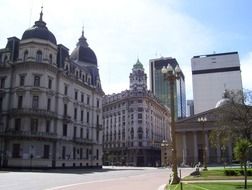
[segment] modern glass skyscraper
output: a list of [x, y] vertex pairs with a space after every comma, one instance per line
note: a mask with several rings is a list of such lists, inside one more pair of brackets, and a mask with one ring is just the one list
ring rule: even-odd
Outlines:
[[[150, 64], [150, 86], [151, 90], [154, 94], [154, 95], [160, 99], [162, 103], [170, 107], [170, 89], [168, 80], [164, 80], [164, 76], [161, 72], [162, 67], [168, 65], [168, 62], [174, 69], [178, 64], [175, 58], [168, 57], [166, 58], [151, 59], [149, 62]], [[180, 78], [180, 79], [176, 81], [176, 86], [175, 84], [174, 89], [175, 95], [174, 93], [175, 105], [175, 109], [176, 113], [175, 114], [176, 118], [182, 118], [186, 116], [186, 105], [185, 84], [185, 79], [183, 73], [182, 74]]]

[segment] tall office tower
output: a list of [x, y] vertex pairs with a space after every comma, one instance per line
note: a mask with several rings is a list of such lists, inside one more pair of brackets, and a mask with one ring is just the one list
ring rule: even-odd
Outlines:
[[226, 53], [213, 54], [194, 56], [191, 60], [192, 73], [193, 87], [193, 93], [195, 114], [214, 108], [216, 104], [222, 97], [224, 90], [242, 90], [242, 85], [240, 65], [239, 57], [238, 52], [228, 52]]
[[[168, 65], [168, 62], [174, 69], [178, 64], [175, 58], [170, 58], [172, 57], [162, 58], [164, 57], [156, 59], [152, 59], [149, 61], [150, 65], [150, 86], [151, 90], [154, 94], [154, 95], [160, 99], [162, 103], [170, 107], [170, 90], [169, 81], [165, 80], [163, 75], [161, 72], [162, 67]], [[176, 118], [182, 118], [186, 116], [186, 105], [185, 84], [185, 78], [183, 74], [183, 72], [180, 78], [180, 79], [176, 81], [175, 86], [174, 94], [175, 106], [175, 114]]]
[[123, 91], [120, 93], [104, 96], [103, 101], [103, 115], [104, 155], [104, 164], [130, 165], [137, 166], [156, 166], [156, 164], [160, 164], [160, 154], [161, 156], [160, 145], [164, 139], [165, 140], [170, 141], [170, 111], [156, 99], [151, 91], [147, 90], [147, 76], [144, 71], [143, 65], [138, 60], [136, 64], [133, 65], [132, 73], [130, 73], [130, 89]]
[[34, 26], [24, 31], [21, 39], [14, 37], [8, 38], [8, 42], [5, 48], [0, 49], [0, 154], [0, 167], [38, 168], [83, 167], [102, 167], [102, 103], [101, 105], [103, 93], [100, 80], [97, 60], [94, 51], [88, 46], [83, 30], [81, 36], [74, 51], [70, 54], [65, 46], [58, 44], [54, 35], [47, 27], [43, 19], [43, 13], [41, 12], [39, 20], [35, 22]]

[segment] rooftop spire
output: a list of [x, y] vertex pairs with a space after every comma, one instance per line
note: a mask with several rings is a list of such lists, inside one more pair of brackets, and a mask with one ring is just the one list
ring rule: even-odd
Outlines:
[[82, 27], [82, 36], [80, 37], [84, 38], [84, 24]]
[[80, 38], [79, 39], [79, 43], [78, 41], [77, 46], [89, 47], [88, 46], [88, 44], [86, 40], [87, 40], [84, 35], [84, 26], [82, 26], [82, 34]]
[[43, 21], [42, 16], [43, 18], [43, 4], [41, 7], [40, 17], [39, 21]]

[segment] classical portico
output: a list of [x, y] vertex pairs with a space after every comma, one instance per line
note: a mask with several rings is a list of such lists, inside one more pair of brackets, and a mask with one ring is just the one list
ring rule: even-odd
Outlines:
[[[180, 120], [176, 122], [176, 135], [177, 149], [178, 163], [184, 165], [189, 165], [193, 166], [199, 162], [203, 163], [203, 158], [204, 146], [205, 144], [206, 154], [206, 160], [208, 164], [221, 163], [227, 162], [228, 163], [232, 161], [232, 146], [231, 142], [226, 146], [221, 146], [218, 139], [217, 145], [213, 145], [210, 141], [210, 133], [213, 129], [217, 127], [215, 123], [214, 116], [213, 112], [214, 114], [215, 108], [206, 112], [203, 112], [199, 114]], [[202, 123], [198, 122], [198, 118], [203, 116], [208, 118], [204, 125], [204, 131]]]

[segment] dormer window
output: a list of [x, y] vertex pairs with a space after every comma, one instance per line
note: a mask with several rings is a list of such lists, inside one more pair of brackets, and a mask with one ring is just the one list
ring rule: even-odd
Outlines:
[[4, 62], [2, 63], [7, 63], [8, 59], [8, 58], [7, 54], [4, 58]]
[[41, 63], [42, 61], [42, 53], [39, 49], [39, 51], [37, 51], [36, 56], [36, 61], [37, 63]]
[[23, 61], [26, 62], [28, 57], [28, 53], [27, 49], [24, 53]]

